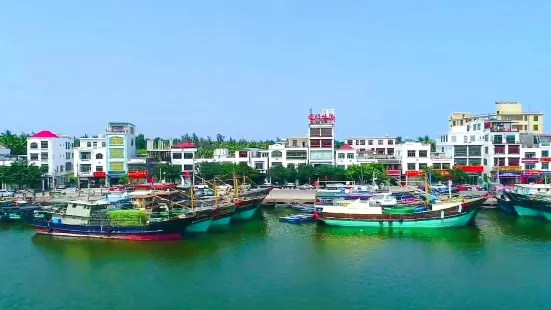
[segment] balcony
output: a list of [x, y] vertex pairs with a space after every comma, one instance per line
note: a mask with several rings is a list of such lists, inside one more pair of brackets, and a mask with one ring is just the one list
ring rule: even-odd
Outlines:
[[485, 124], [485, 127], [490, 129], [491, 132], [519, 132], [518, 128], [513, 126], [515, 125], [511, 122], [491, 122]]
[[493, 139], [492, 142], [494, 144], [520, 144], [520, 141], [518, 140], [512, 140], [508, 139], [504, 140], [497, 139]]

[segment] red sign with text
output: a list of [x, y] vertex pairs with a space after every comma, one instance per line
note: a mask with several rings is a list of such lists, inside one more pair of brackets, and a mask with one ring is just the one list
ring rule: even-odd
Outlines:
[[407, 172], [406, 170], [406, 176], [409, 177], [419, 177], [423, 175], [423, 171], [412, 170], [408, 170]]
[[128, 178], [136, 179], [145, 178], [147, 177], [147, 171], [129, 171], [128, 174]]
[[310, 113], [308, 117], [310, 121], [311, 124], [333, 124], [335, 120], [335, 115], [333, 114], [314, 114]]
[[104, 178], [106, 177], [106, 173], [104, 172], [94, 172], [93, 175], [94, 178]]
[[400, 170], [386, 170], [386, 174], [389, 176], [400, 176], [401, 174]]

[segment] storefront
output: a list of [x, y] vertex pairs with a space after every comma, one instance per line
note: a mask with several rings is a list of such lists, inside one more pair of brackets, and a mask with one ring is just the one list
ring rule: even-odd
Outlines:
[[484, 171], [484, 167], [482, 166], [456, 166], [453, 168], [459, 168], [460, 170], [468, 175], [467, 183], [472, 185], [476, 185], [481, 184], [482, 180], [482, 176]]
[[538, 183], [542, 183], [542, 171], [538, 170], [524, 170], [521, 175], [520, 182], [522, 184]]
[[144, 170], [140, 170], [136, 171], [129, 171], [128, 174], [129, 183], [134, 184], [142, 184], [147, 183], [147, 180], [148, 172]]
[[419, 185], [424, 183], [424, 175], [423, 171], [417, 170], [409, 170], [405, 172], [404, 177], [402, 183], [403, 186], [412, 185]]
[[389, 178], [394, 179], [395, 179], [399, 180], [401, 176], [401, 171], [399, 170], [386, 170], [386, 174]]
[[509, 185], [518, 184], [520, 181], [522, 173], [522, 168], [519, 166], [505, 166], [501, 167], [495, 167], [492, 169], [493, 179], [494, 181], [503, 185]]

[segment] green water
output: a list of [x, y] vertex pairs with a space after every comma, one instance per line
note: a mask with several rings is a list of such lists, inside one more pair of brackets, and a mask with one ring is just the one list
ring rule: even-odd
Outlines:
[[120, 310], [154, 309], [412, 309], [550, 309], [547, 299], [551, 290], [551, 224], [541, 220], [515, 217], [489, 210], [478, 215], [476, 227], [461, 229], [393, 233], [352, 229], [324, 228], [312, 224], [294, 225], [277, 222], [281, 210], [262, 210], [265, 219], [259, 219], [202, 237], [171, 243], [132, 243], [117, 241], [63, 240], [42, 236], [33, 236], [32, 230], [19, 226], [0, 226], [0, 309], [35, 310], [51, 309]]

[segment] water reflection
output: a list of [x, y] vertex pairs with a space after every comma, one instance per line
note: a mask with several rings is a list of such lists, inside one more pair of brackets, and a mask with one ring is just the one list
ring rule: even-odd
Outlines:
[[111, 259], [119, 261], [138, 261], [146, 259], [158, 259], [170, 262], [191, 262], [204, 259], [217, 260], [221, 251], [235, 247], [246, 240], [263, 239], [266, 232], [265, 223], [261, 220], [254, 220], [248, 222], [233, 224], [226, 229], [213, 231], [213, 233], [185, 236], [184, 240], [164, 242], [133, 242], [118, 240], [63, 238], [39, 235], [33, 235], [32, 240], [33, 245], [48, 254], [57, 258], [62, 257], [69, 260], [87, 261], [91, 263], [98, 260]]
[[511, 241], [528, 241], [551, 242], [551, 223], [543, 219], [517, 216], [498, 211], [494, 212], [487, 211], [478, 219], [477, 219], [481, 226], [484, 226], [484, 234], [495, 239], [499, 238]]

